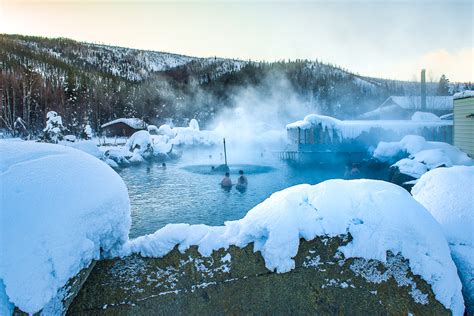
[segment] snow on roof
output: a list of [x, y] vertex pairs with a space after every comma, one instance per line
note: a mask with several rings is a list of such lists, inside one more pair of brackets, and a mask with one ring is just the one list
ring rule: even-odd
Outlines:
[[[389, 105], [394, 104], [404, 109], [411, 110], [421, 110], [421, 96], [390, 96], [381, 106], [381, 108]], [[453, 96], [426, 96], [426, 110], [453, 110]]]
[[339, 120], [335, 118], [327, 116], [312, 114], [308, 115], [302, 120], [291, 123], [286, 126], [287, 129], [292, 129], [297, 128], [304, 129], [308, 129], [320, 124], [323, 128], [336, 129], [340, 137], [345, 139], [350, 138], [356, 138], [364, 132], [369, 132], [371, 128], [380, 128], [386, 130], [392, 130], [398, 132], [402, 132], [406, 134], [414, 133], [419, 129], [425, 127], [435, 127], [450, 126], [454, 123], [449, 120], [430, 121], [422, 120], [343, 120]]
[[441, 227], [420, 203], [415, 201], [405, 189], [386, 181], [365, 180], [329, 180], [316, 185], [299, 185], [274, 193], [266, 200], [249, 211], [242, 220], [224, 222], [224, 226], [217, 226], [178, 224], [170, 224], [152, 234], [136, 238], [124, 246], [123, 255], [135, 253], [150, 257], [162, 257], [177, 246], [180, 251], [184, 251], [193, 245], [197, 246], [200, 253], [205, 256], [211, 255], [212, 251], [234, 245], [242, 247], [254, 242], [254, 251], [260, 251], [269, 270], [281, 273], [292, 270], [295, 266], [294, 258], [298, 251], [300, 237], [310, 241], [318, 236], [334, 237], [350, 233], [353, 239], [346, 245], [339, 248], [346, 258], [356, 258], [373, 259], [387, 262], [387, 251], [399, 253], [409, 260], [410, 268], [415, 275], [420, 275], [432, 288], [437, 300], [456, 315], [462, 315], [464, 308], [460, 281]]
[[456, 93], [453, 95], [453, 99], [460, 99], [465, 98], [474, 97], [474, 90], [467, 90], [460, 92]]
[[[0, 278], [5, 285], [8, 299], [23, 311], [33, 314], [39, 311], [58, 294], [58, 290], [65, 285], [68, 280], [101, 256], [101, 248], [104, 255], [127, 240], [130, 226], [130, 205], [127, 189], [121, 177], [103, 162], [81, 151], [60, 145], [31, 142], [8, 142], [0, 141], [0, 181], [5, 184], [2, 189], [0, 232]], [[2, 290], [0, 286], [0, 298]]]
[[106, 123], [101, 126], [101, 128], [104, 128], [117, 123], [123, 123], [135, 129], [142, 129], [146, 127], [147, 126], [145, 122], [142, 120], [138, 118], [120, 118]]

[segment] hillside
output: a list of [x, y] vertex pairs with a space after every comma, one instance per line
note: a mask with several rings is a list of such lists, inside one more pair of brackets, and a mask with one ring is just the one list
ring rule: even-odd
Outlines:
[[[46, 112], [52, 110], [59, 111], [71, 133], [77, 133], [87, 122], [96, 130], [104, 123], [117, 117], [132, 116], [143, 118], [150, 123], [159, 124], [170, 118], [179, 124], [191, 118], [196, 118], [205, 124], [210, 121], [224, 109], [233, 107], [242, 102], [247, 102], [242, 96], [252, 94], [251, 102], [257, 105], [267, 102], [283, 104], [289, 99], [295, 99], [318, 112], [343, 118], [353, 116], [375, 107], [390, 95], [417, 94], [417, 83], [386, 80], [359, 76], [348, 71], [322, 62], [301, 60], [269, 63], [216, 58], [200, 58], [167, 53], [85, 43], [62, 38], [52, 39], [28, 36], [0, 34], [0, 85], [2, 118], [0, 127], [12, 131], [16, 118], [21, 117], [30, 132], [39, 133], [44, 126]], [[429, 84], [428, 91], [435, 91], [437, 84]]]

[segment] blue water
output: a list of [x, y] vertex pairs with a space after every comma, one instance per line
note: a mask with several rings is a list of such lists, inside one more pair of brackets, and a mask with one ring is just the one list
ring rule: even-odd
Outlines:
[[315, 184], [331, 178], [342, 178], [344, 174], [344, 167], [293, 167], [281, 162], [274, 162], [270, 165], [230, 165], [232, 182], [236, 183], [238, 169], [244, 170], [248, 179], [248, 189], [244, 192], [240, 192], [234, 188], [229, 191], [222, 189], [219, 184], [224, 174], [211, 172], [211, 166], [203, 165], [193, 166], [170, 162], [164, 170], [160, 164], [140, 165], [121, 170], [120, 174], [128, 187], [132, 208], [132, 225], [130, 233], [131, 238], [154, 232], [169, 223], [179, 223], [221, 225], [226, 221], [240, 219], [252, 208], [267, 198], [273, 193], [293, 185], [304, 183]]

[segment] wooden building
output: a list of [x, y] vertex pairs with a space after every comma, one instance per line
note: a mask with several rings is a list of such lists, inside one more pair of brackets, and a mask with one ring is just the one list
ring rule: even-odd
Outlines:
[[458, 93], [454, 95], [454, 145], [469, 155], [469, 156], [474, 158], [474, 91], [463, 91], [465, 92]]
[[317, 161], [324, 162], [331, 160], [337, 163], [338, 157], [342, 160], [360, 160], [366, 157], [371, 147], [375, 148], [380, 141], [398, 141], [407, 135], [419, 135], [430, 141], [438, 141], [452, 143], [453, 139], [453, 122], [448, 120], [428, 121], [396, 120], [361, 120], [343, 121], [330, 117], [312, 114], [307, 116], [304, 120], [295, 122], [287, 125], [287, 134], [288, 142], [287, 149], [280, 153], [280, 158], [287, 160], [297, 160], [307, 162]]
[[360, 115], [359, 119], [370, 120], [409, 120], [415, 112], [421, 111], [422, 112], [428, 112], [440, 116], [452, 113], [453, 109], [453, 96], [426, 96], [423, 104], [421, 96], [390, 96], [375, 110]]
[[121, 137], [128, 137], [137, 131], [142, 130], [147, 128], [147, 124], [143, 120], [136, 118], [121, 118], [114, 120], [104, 124], [101, 127], [102, 131], [105, 136], [114, 137], [116, 136]]

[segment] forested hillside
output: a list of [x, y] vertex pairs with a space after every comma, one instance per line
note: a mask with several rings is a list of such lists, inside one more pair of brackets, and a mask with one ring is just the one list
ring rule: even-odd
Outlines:
[[[63, 117], [64, 125], [75, 135], [88, 123], [97, 131], [104, 122], [120, 117], [139, 117], [150, 123], [159, 124], [170, 118], [179, 124], [191, 118], [196, 118], [204, 125], [212, 120], [222, 109], [232, 107], [239, 102], [238, 97], [250, 90], [261, 103], [267, 100], [284, 104], [290, 96], [310, 105], [317, 112], [342, 118], [351, 117], [376, 107], [389, 95], [418, 94], [418, 84], [414, 82], [404, 82], [362, 77], [340, 68], [317, 61], [296, 60], [270, 63], [214, 58], [198, 58], [167, 53], [147, 51], [77, 42], [69, 39], [53, 39], [15, 35], [0, 35], [0, 74], [1, 118], [0, 127], [8, 132], [14, 129], [14, 122], [20, 117], [32, 135], [39, 133], [45, 125], [46, 111], [55, 110]], [[437, 91], [438, 83], [430, 83], [427, 90], [433, 94]], [[465, 85], [450, 85], [451, 92], [465, 88]]]

